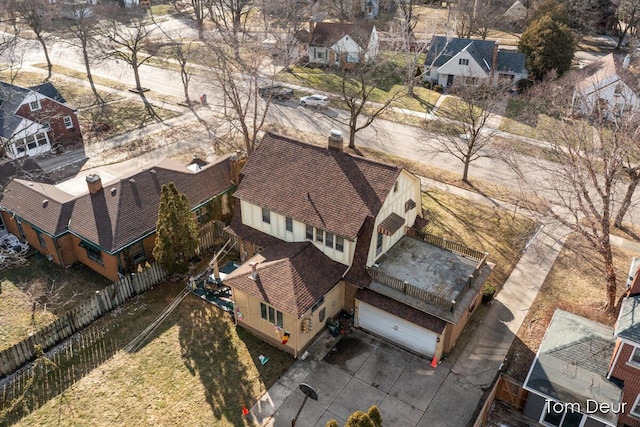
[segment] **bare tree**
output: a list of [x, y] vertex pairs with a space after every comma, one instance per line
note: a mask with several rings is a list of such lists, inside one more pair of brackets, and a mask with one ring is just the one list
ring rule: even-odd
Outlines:
[[616, 28], [618, 35], [618, 39], [616, 49], [620, 49], [627, 35], [633, 35], [637, 33], [638, 26], [640, 23], [640, 0], [621, 0], [617, 8], [616, 15], [617, 19]]
[[[566, 81], [544, 83], [531, 91], [531, 106], [535, 107], [534, 116], [543, 111], [555, 118], [554, 125], [544, 128], [544, 136], [547, 142], [545, 159], [528, 158], [524, 161], [510, 162], [511, 167], [518, 172], [525, 189], [547, 202], [543, 208], [545, 213], [584, 238], [601, 257], [606, 293], [606, 310], [612, 314], [616, 309], [617, 283], [610, 238], [610, 229], [612, 222], [621, 212], [620, 195], [626, 193], [626, 189], [634, 190], [637, 183], [625, 181], [626, 177], [625, 171], [631, 159], [638, 159], [638, 138], [640, 134], [637, 127], [638, 114], [628, 113], [614, 119], [607, 107], [600, 102], [584, 116], [574, 117], [573, 103], [575, 99], [574, 86]], [[552, 98], [547, 93], [554, 93]]]
[[45, 5], [41, 0], [10, 0], [8, 7], [8, 12], [13, 15], [14, 19], [17, 18], [27, 26], [34, 34], [41, 46], [46, 60], [48, 73], [47, 80], [51, 78], [52, 74], [52, 63], [50, 59], [47, 44], [50, 20], [47, 20], [43, 9]]
[[237, 37], [239, 33], [244, 30], [247, 18], [253, 4], [253, 0], [209, 0], [207, 6], [209, 9], [209, 17], [214, 24], [217, 30], [225, 34], [231, 34]]
[[388, 96], [382, 104], [373, 101], [373, 93], [379, 86], [384, 87], [389, 74], [395, 72], [391, 63], [379, 59], [375, 62], [359, 64], [352, 69], [340, 71], [341, 78], [340, 95], [342, 100], [346, 105], [349, 116], [346, 124], [349, 130], [349, 147], [355, 149], [355, 138], [357, 133], [373, 124], [376, 119], [389, 108], [394, 101], [402, 95], [402, 91], [395, 91]]
[[355, 2], [352, 0], [330, 0], [328, 3], [328, 7], [332, 15], [341, 22], [352, 22], [359, 11], [355, 8], [355, 4], [360, 5], [360, 2]]
[[[192, 7], [192, 13], [188, 14], [189, 17], [196, 23], [196, 27], [198, 31], [198, 37], [201, 41], [204, 37], [204, 25], [205, 21], [209, 14], [213, 0], [189, 0]], [[179, 8], [177, 2], [173, 2], [175, 9], [179, 14], [186, 15], [183, 9]]]
[[234, 136], [239, 136], [242, 142], [242, 147], [249, 155], [255, 149], [259, 134], [265, 122], [270, 104], [270, 100], [263, 101], [259, 95], [260, 82], [265, 79], [263, 73], [266, 68], [263, 63], [263, 54], [258, 43], [244, 43], [241, 56], [235, 48], [222, 41], [213, 41], [206, 43], [210, 53], [207, 55], [209, 72], [208, 76], [221, 92], [222, 96], [222, 105], [216, 106], [224, 112], [224, 116], [230, 138], [223, 138], [232, 141]]
[[96, 32], [98, 8], [90, 8], [87, 4], [71, 2], [63, 5], [66, 10], [69, 20], [65, 22], [66, 29], [74, 38], [74, 45], [78, 47], [82, 55], [88, 81], [95, 98], [96, 103], [102, 108], [106, 102], [98, 92], [94, 82], [91, 70], [92, 55]]
[[274, 45], [270, 52], [273, 60], [286, 67], [298, 59], [298, 48], [301, 42], [300, 37], [301, 31], [307, 24], [306, 8], [301, 7], [297, 0], [284, 0], [276, 2], [268, 0], [262, 0], [261, 9], [263, 17], [264, 32], [273, 38]]
[[147, 113], [151, 118], [160, 119], [145, 95], [146, 90], [142, 85], [140, 77], [140, 67], [147, 62], [154, 56], [152, 50], [147, 49], [153, 34], [157, 27], [152, 18], [146, 15], [143, 10], [136, 8], [113, 8], [109, 10], [105, 9], [105, 19], [101, 21], [97, 30], [100, 36], [99, 49], [103, 58], [114, 58], [123, 61], [132, 68], [135, 81], [135, 90], [139, 95], [144, 104]]
[[488, 122], [492, 114], [494, 114], [505, 98], [505, 90], [501, 87], [494, 87], [489, 84], [482, 84], [478, 86], [456, 83], [451, 89], [451, 93], [454, 97], [444, 106], [437, 111], [440, 120], [427, 123], [426, 129], [430, 130], [437, 125], [437, 132], [427, 134], [428, 138], [435, 141], [435, 145], [428, 147], [426, 152], [443, 153], [453, 156], [463, 164], [462, 181], [467, 183], [470, 164], [480, 158], [491, 155], [491, 144], [497, 129], [490, 127]]

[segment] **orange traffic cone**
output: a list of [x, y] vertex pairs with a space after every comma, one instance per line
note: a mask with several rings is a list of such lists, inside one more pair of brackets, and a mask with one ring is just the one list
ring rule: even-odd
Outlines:
[[436, 368], [438, 364], [438, 362], [436, 357], [434, 354], [434, 358], [433, 356], [430, 366], [433, 368]]

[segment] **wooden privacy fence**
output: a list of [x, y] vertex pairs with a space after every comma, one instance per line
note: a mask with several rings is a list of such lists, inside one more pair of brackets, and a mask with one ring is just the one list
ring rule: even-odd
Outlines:
[[210, 248], [222, 246], [229, 238], [235, 239], [235, 237], [224, 231], [225, 225], [222, 221], [213, 221], [200, 227], [199, 232], [199, 238], [200, 240], [197, 253], [201, 255], [209, 250]]
[[483, 426], [487, 419], [488, 415], [495, 400], [501, 400], [513, 406], [516, 410], [520, 410], [524, 407], [528, 393], [528, 391], [523, 388], [521, 383], [505, 375], [500, 374], [484, 404], [473, 426], [474, 427], [479, 427]]
[[410, 228], [407, 231], [407, 235], [424, 241], [432, 245], [449, 251], [458, 255], [466, 257], [482, 263], [486, 259], [487, 253], [473, 249], [459, 243], [427, 233]]
[[111, 340], [104, 339], [104, 333], [96, 328], [87, 329], [73, 337], [62, 346], [56, 349], [55, 354], [40, 358], [24, 370], [0, 381], [0, 425], [12, 425], [30, 412], [37, 409], [72, 385], [114, 355], [119, 346]]
[[94, 321], [101, 316], [131, 298], [144, 292], [162, 280], [167, 275], [157, 264], [153, 264], [139, 272], [125, 277], [90, 297], [83, 303], [77, 306], [50, 324], [38, 330], [35, 334], [13, 346], [0, 352], [0, 378], [13, 372], [25, 364], [35, 359], [37, 345], [41, 346], [44, 351], [52, 347]]

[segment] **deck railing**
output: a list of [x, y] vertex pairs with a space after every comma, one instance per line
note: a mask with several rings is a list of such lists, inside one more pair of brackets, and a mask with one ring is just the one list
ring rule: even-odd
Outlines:
[[400, 280], [378, 270], [369, 268], [367, 270], [372, 279], [377, 282], [408, 295], [421, 300], [441, 307], [453, 311], [456, 301], [454, 300], [449, 300], [419, 288], [405, 281]]

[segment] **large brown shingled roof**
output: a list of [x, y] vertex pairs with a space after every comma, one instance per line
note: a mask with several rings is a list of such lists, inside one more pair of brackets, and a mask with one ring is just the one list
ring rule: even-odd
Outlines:
[[[260, 300], [268, 303], [277, 309], [300, 318], [307, 311], [324, 295], [337, 284], [348, 267], [332, 260], [326, 256], [310, 242], [297, 242], [293, 243], [281, 242], [266, 248], [225, 278], [225, 284], [242, 291]], [[250, 263], [257, 263], [257, 277], [254, 281], [250, 276], [252, 271]]]
[[223, 192], [232, 186], [229, 156], [210, 164], [195, 172], [172, 160], [163, 160], [151, 168], [123, 178], [92, 195], [88, 192], [76, 197], [51, 185], [15, 179], [5, 189], [2, 205], [5, 209], [16, 214], [46, 232], [56, 235], [67, 230], [111, 252], [113, 252], [155, 230], [162, 184], [173, 182], [181, 193], [186, 195], [192, 208]]
[[21, 179], [13, 179], [4, 190], [2, 201], [2, 208], [15, 214], [43, 231], [55, 236], [66, 230], [67, 225], [71, 215], [75, 200], [74, 196], [57, 188], [51, 184], [29, 181]]
[[384, 201], [390, 193], [400, 173], [401, 168], [341, 152], [333, 151], [278, 135], [267, 133], [242, 170], [243, 178], [234, 196], [251, 203], [354, 241], [367, 215], [376, 217]]
[[230, 158], [226, 157], [220, 161], [206, 166], [196, 173], [173, 161], [164, 161], [151, 168], [122, 179], [117, 183], [106, 187], [95, 195], [85, 194], [77, 199], [68, 230], [93, 242], [110, 251], [119, 249], [136, 239], [155, 229], [162, 185], [173, 182], [179, 191], [186, 195], [192, 208], [223, 192], [231, 186]]

